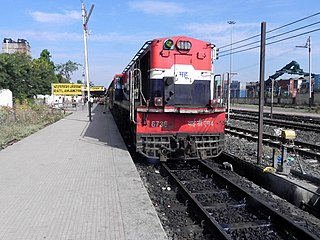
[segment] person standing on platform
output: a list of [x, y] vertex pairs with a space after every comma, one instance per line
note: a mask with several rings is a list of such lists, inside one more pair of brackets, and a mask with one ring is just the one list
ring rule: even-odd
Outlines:
[[106, 95], [105, 100], [105, 104], [104, 102], [105, 109], [104, 114], [107, 110], [108, 113], [109, 109], [110, 99], [108, 95]]

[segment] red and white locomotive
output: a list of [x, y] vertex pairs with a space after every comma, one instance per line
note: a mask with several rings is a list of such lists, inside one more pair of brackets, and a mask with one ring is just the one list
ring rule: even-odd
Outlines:
[[109, 88], [108, 93], [110, 97], [110, 106], [115, 117], [126, 126], [130, 128], [136, 151], [149, 158], [157, 158], [163, 161], [174, 158], [194, 159], [199, 158], [204, 159], [218, 156], [222, 152], [224, 145], [225, 109], [217, 100], [218, 96], [215, 96], [219, 84], [213, 78], [213, 66], [214, 44], [184, 36], [175, 37], [154, 39], [145, 43], [121, 74], [116, 74]]

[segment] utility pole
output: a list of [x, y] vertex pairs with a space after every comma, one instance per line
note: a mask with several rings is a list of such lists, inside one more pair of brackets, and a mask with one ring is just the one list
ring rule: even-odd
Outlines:
[[82, 13], [83, 23], [84, 41], [84, 47], [85, 61], [86, 79], [87, 89], [88, 107], [89, 115], [89, 119], [90, 123], [92, 121], [91, 114], [90, 88], [89, 79], [89, 71], [88, 58], [87, 39], [87, 25], [92, 12], [94, 7], [94, 5], [92, 5], [90, 9], [89, 13], [88, 15], [83, 1], [82, 3]]
[[309, 106], [311, 109], [312, 105], [312, 84], [311, 67], [311, 37], [309, 36], [305, 45], [301, 46], [297, 46], [295, 47], [304, 48], [308, 48], [308, 53], [309, 61], [307, 62], [309, 62], [308, 66], [309, 64]]
[[265, 74], [265, 58], [266, 38], [266, 22], [262, 22], [261, 25], [261, 33], [260, 54], [260, 79], [259, 106], [259, 113], [258, 132], [258, 136], [257, 157], [257, 164], [261, 164], [262, 156], [262, 152], [263, 132], [263, 118], [264, 98], [264, 90], [265, 80], [264, 82]]
[[274, 95], [273, 97], [274, 91], [274, 80], [272, 77], [272, 81], [271, 94], [271, 103], [270, 107], [271, 105], [270, 112], [270, 117], [272, 120], [273, 116], [273, 107]]
[[232, 58], [233, 42], [233, 38], [232, 40], [233, 34], [233, 27], [236, 22], [233, 20], [229, 21], [226, 22], [231, 25], [231, 29], [230, 46], [230, 71], [228, 77], [228, 81], [227, 104], [227, 120], [229, 123], [230, 115], [230, 109], [231, 105], [230, 100], [230, 89], [231, 85], [232, 69]]

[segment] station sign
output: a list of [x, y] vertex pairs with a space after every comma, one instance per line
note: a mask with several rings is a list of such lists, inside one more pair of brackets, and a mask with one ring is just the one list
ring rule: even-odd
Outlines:
[[[101, 86], [93, 86], [91, 87], [90, 88], [90, 92], [96, 92], [105, 91], [105, 87]], [[85, 87], [85, 92], [87, 88], [88, 87]]]
[[[87, 91], [87, 87], [82, 85], [83, 84], [57, 83], [53, 83], [52, 86], [52, 95], [60, 96], [63, 95], [82, 95], [83, 90], [84, 91]], [[101, 92], [105, 91], [105, 87], [101, 86], [93, 86], [91, 87], [90, 88], [90, 92]]]

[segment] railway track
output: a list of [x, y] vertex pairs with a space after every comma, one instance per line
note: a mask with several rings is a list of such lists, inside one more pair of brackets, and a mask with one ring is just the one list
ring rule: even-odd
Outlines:
[[[309, 124], [319, 125], [320, 123], [320, 117], [301, 116], [289, 114], [285, 114], [273, 113], [272, 115], [272, 119], [282, 120], [287, 121], [291, 121], [298, 122], [304, 124], [306, 123]], [[240, 115], [243, 115], [258, 116], [258, 112], [256, 111], [242, 110], [236, 109], [232, 109], [231, 112], [232, 113]], [[263, 115], [264, 117], [269, 118], [270, 118], [270, 113], [268, 113], [264, 112]]]
[[[292, 169], [290, 169], [291, 176], [288, 179], [280, 174], [266, 173], [263, 170], [266, 166], [257, 166], [255, 162], [249, 162], [231, 154], [223, 152], [221, 156], [217, 159], [215, 161], [221, 164], [225, 161], [231, 164], [234, 171], [239, 175], [251, 181], [257, 185], [273, 193], [292, 204], [320, 219], [320, 193], [318, 193], [320, 179], [311, 175]], [[211, 163], [209, 160], [208, 162], [209, 166]]]
[[280, 212], [275, 202], [267, 202], [252, 191], [250, 191], [245, 187], [247, 183], [242, 181], [240, 177], [233, 172], [221, 169], [220, 165], [208, 165], [203, 161], [187, 162], [181, 165], [171, 163], [163, 164], [163, 168], [173, 185], [177, 186], [179, 193], [186, 201], [188, 206], [194, 215], [199, 218], [206, 230], [210, 231], [214, 239], [319, 239], [315, 229], [297, 219], [292, 219]]
[[[320, 125], [300, 122], [294, 122], [293, 120], [293, 116], [290, 116], [290, 121], [281, 119], [282, 120], [276, 119], [264, 118], [263, 120], [264, 124], [271, 125], [279, 127], [293, 128], [294, 129], [306, 131], [310, 131], [318, 133], [320, 133]], [[257, 116], [244, 115], [234, 114], [230, 114], [230, 118], [236, 120], [242, 120], [242, 121], [258, 123], [259, 120]]]
[[[294, 140], [294, 147], [288, 148], [289, 153], [290, 152], [295, 152], [295, 151], [301, 155], [315, 159], [320, 160], [320, 145], [312, 144], [300, 141]], [[256, 141], [258, 140], [258, 133], [257, 131], [236, 127], [230, 125], [226, 125], [226, 127], [225, 132], [232, 135]], [[265, 144], [272, 147], [280, 148], [281, 146], [281, 139], [278, 137], [270, 134], [264, 133], [263, 134], [263, 144]]]

